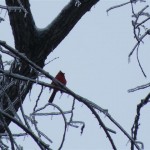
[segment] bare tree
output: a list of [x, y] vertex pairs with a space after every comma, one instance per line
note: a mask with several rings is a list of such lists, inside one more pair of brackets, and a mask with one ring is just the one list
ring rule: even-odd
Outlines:
[[[64, 132], [61, 144], [58, 149], [61, 149], [65, 140], [65, 137], [67, 126], [71, 126], [75, 127], [81, 124], [81, 133], [84, 131], [85, 123], [81, 121], [73, 121], [73, 113], [75, 101], [79, 101], [86, 105], [89, 110], [93, 113], [97, 120], [99, 124], [103, 129], [109, 140], [111, 144], [113, 149], [117, 149], [112, 137], [111, 137], [110, 133], [116, 134], [116, 132], [105, 125], [97, 112], [97, 110], [101, 112], [109, 118], [125, 135], [131, 142], [131, 150], [135, 147], [139, 150], [143, 147], [143, 143], [135, 140], [137, 140], [138, 123], [139, 119], [140, 110], [143, 106], [149, 102], [149, 95], [139, 104], [137, 110], [137, 115], [134, 124], [132, 128], [132, 132], [131, 137], [115, 119], [111, 117], [107, 110], [102, 108], [89, 100], [78, 95], [69, 89], [49, 74], [49, 73], [42, 69], [45, 65], [45, 61], [47, 57], [60, 43], [69, 33], [86, 12], [90, 10], [92, 6], [96, 4], [100, 0], [72, 0], [64, 7], [59, 15], [45, 28], [39, 31], [35, 23], [30, 9], [30, 5], [29, 0], [6, 0], [6, 6], [0, 6], [0, 8], [5, 9], [9, 12], [8, 13], [13, 34], [15, 43], [15, 49], [8, 45], [5, 41], [0, 41], [0, 51], [14, 58], [9, 70], [5, 70], [4, 62], [2, 62], [2, 55], [0, 61], [0, 123], [0, 128], [1, 138], [6, 136], [10, 139], [11, 150], [18, 149], [22, 148], [15, 142], [14, 137], [17, 136], [21, 136], [30, 135], [35, 141], [38, 145], [40, 149], [51, 149], [50, 145], [41, 140], [41, 135], [51, 143], [51, 139], [45, 135], [37, 126], [36, 118], [35, 117], [39, 115], [61, 115], [64, 120], [65, 125]], [[40, 108], [37, 107], [38, 102], [43, 91], [44, 87], [50, 88], [54, 88], [70, 95], [73, 97], [72, 107], [70, 111], [65, 112], [58, 106], [52, 103], [48, 103], [44, 106]], [[137, 3], [139, 0], [129, 1], [129, 2], [112, 7], [106, 11], [108, 12], [115, 8], [121, 7], [128, 4], [132, 5], [132, 12], [135, 19], [132, 23], [134, 30], [134, 35], [137, 40], [137, 43], [129, 55], [130, 58], [137, 47], [137, 52], [140, 44], [143, 40], [145, 36], [149, 35], [149, 31], [143, 24], [149, 20], [149, 14], [144, 12], [148, 6], [145, 7], [140, 11], [136, 14], [134, 11], [133, 5]], [[23, 109], [23, 103], [26, 96], [32, 88], [32, 85], [36, 83], [41, 86], [41, 91], [36, 101], [36, 104], [30, 116], [26, 116]], [[21, 134], [13, 134], [8, 125], [12, 122], [15, 123], [18, 127], [25, 131]], [[54, 107], [59, 111], [57, 113], [53, 113], [45, 114], [39, 112], [44, 109], [50, 105]], [[43, 81], [42, 81], [37, 77], [42, 76], [51, 80], [57, 85], [52, 85]], [[9, 147], [3, 143], [2, 139], [0, 139], [0, 147], [3, 149], [8, 149]], [[147, 16], [147, 19], [142, 22], [138, 23], [138, 19], [143, 15]], [[23, 117], [23, 122], [17, 114], [19, 107]], [[130, 92], [135, 91], [137, 89], [144, 88], [148, 85], [144, 85], [128, 91]], [[28, 122], [31, 122], [34, 126], [36, 130], [36, 133], [32, 130]], [[137, 60], [144, 76], [146, 76], [140, 64], [137, 53]], [[142, 36], [139, 28], [144, 28], [146, 31]], [[68, 122], [65, 115], [69, 113], [71, 114]], [[0, 22], [5, 20], [2, 18], [0, 18]]]

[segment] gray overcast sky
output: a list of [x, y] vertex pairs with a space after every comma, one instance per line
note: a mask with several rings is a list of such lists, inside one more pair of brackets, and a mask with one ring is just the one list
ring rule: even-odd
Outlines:
[[[135, 53], [131, 59], [131, 63], [128, 64], [128, 55], [135, 43], [133, 36], [131, 21], [131, 5], [110, 11], [108, 17], [106, 11], [110, 7], [127, 1], [100, 1], [82, 18], [70, 33], [47, 59], [47, 62], [56, 57], [60, 57], [45, 67], [45, 70], [49, 71], [54, 77], [59, 70], [65, 72], [67, 80], [67, 86], [72, 90], [78, 94], [89, 99], [103, 108], [108, 109], [110, 114], [116, 119], [129, 134], [134, 118], [136, 110], [136, 106], [140, 101], [143, 98], [147, 95], [149, 89], [144, 90], [133, 93], [127, 93], [127, 90], [141, 84], [148, 83], [150, 74], [149, 69], [149, 56], [150, 54], [148, 44], [149, 37], [145, 43], [145, 44], [140, 47], [140, 59], [143, 67], [148, 77], [145, 79], [142, 74], [136, 60]], [[65, 143], [63, 147], [64, 150], [76, 150], [91, 149], [110, 150], [111, 146], [102, 129], [100, 129], [97, 121], [88, 109], [80, 103], [77, 102], [74, 120], [84, 121], [86, 124], [84, 132], [82, 136], [80, 134], [80, 129], [69, 127]], [[70, 0], [30, 0], [32, 12], [38, 28], [42, 28], [47, 26], [67, 3]], [[61, 137], [64, 125], [61, 117], [54, 117], [48, 121], [47, 117], [39, 118], [39, 125], [43, 130], [53, 141], [52, 149], [57, 149], [61, 141]], [[143, 142], [146, 150], [150, 148], [148, 133], [148, 131], [150, 124], [148, 113], [149, 113], [147, 105], [142, 112], [142, 118], [140, 122], [141, 123], [138, 140]], [[103, 115], [99, 114], [108, 127], [118, 132], [117, 134], [112, 136], [119, 150], [129, 149], [130, 145], [127, 138]], [[5, 16], [6, 21], [0, 24], [1, 33], [0, 36], [0, 40], [4, 40], [8, 43], [13, 46], [13, 40], [11, 30], [8, 21], [8, 15]], [[70, 110], [71, 104], [73, 98], [64, 94], [59, 100], [60, 94], [58, 94], [55, 103], [60, 105], [65, 110]], [[37, 89], [35, 85], [32, 91], [31, 102], [27, 96], [24, 107], [27, 114], [31, 113], [36, 98]], [[29, 141], [26, 137], [24, 141], [21, 137], [20, 143], [21, 141], [26, 149], [37, 149], [36, 144], [29, 145]], [[50, 94], [48, 90], [45, 90], [42, 101], [40, 102], [40, 106], [43, 106], [47, 101]], [[1, 14], [3, 16], [5, 12], [4, 10]], [[13, 126], [12, 127], [15, 131], [17, 129]], [[5, 56], [3, 59], [7, 59]]]

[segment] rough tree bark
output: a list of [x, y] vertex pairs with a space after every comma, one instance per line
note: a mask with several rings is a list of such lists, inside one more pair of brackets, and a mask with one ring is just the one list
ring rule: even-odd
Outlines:
[[[28, 58], [38, 65], [43, 68], [44, 67], [44, 63], [47, 57], [60, 43], [68, 34], [84, 14], [90, 10], [92, 6], [100, 0], [80, 0], [81, 4], [79, 7], [75, 6], [76, 0], [72, 0], [67, 4], [56, 18], [45, 28], [39, 30], [36, 26], [30, 9], [30, 5], [29, 0], [21, 0], [23, 5], [28, 12], [26, 17], [24, 17], [24, 12], [17, 13], [12, 11], [8, 12], [10, 23], [14, 37], [15, 44], [15, 48], [20, 52], [25, 54]], [[9, 100], [14, 101], [14, 105], [16, 112], [17, 112], [24, 100], [29, 91], [32, 89], [32, 83], [28, 82], [29, 83], [8, 77], [4, 77], [0, 82], [1, 88], [5, 88], [6, 90], [2, 95], [1, 93], [0, 101], [3, 108], [8, 113], [13, 116], [15, 115], [13, 111], [9, 108]], [[22, 60], [18, 63], [15, 59], [10, 68], [11, 72], [23, 75], [34, 79], [38, 77], [38, 73]], [[7, 6], [19, 6], [17, 0], [5, 0]], [[4, 127], [0, 124], [0, 131], [1, 133], [5, 131]], [[12, 120], [7, 119], [6, 120], [8, 126]]]

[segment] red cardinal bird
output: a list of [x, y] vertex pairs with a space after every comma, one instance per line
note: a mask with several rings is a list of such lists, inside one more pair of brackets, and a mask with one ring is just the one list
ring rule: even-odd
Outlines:
[[[55, 78], [56, 79], [63, 84], [66, 85], [67, 82], [65, 78], [65, 73], [64, 73], [60, 71], [59, 71]], [[52, 94], [50, 98], [49, 99], [49, 103], [52, 103], [56, 94], [58, 91], [57, 89], [54, 89]], [[57, 85], [53, 82], [51, 84], [53, 85]]]

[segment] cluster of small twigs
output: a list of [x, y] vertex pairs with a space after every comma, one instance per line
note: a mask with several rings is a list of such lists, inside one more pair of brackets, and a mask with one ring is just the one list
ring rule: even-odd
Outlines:
[[[145, 11], [149, 8], [149, 5], [147, 5], [137, 13], [134, 12], [133, 5], [132, 8], [133, 17], [136, 19], [133, 21], [132, 22], [134, 34], [134, 36], [137, 42], [133, 48], [129, 55], [129, 61], [134, 51], [136, 51], [136, 55], [137, 57], [138, 63], [145, 78], [146, 76], [146, 75], [140, 63], [139, 56], [138, 57], [139, 47], [141, 43], [144, 43], [144, 38], [149, 35], [150, 35], [150, 29], [145, 25], [150, 19], [150, 13]], [[146, 83], [148, 84], [141, 85], [134, 88], [128, 90], [128, 92], [132, 92], [143, 89], [148, 88], [150, 85], [150, 83]], [[142, 18], [143, 18], [144, 15], [145, 19], [139, 22], [138, 21]], [[144, 32], [141, 36], [141, 30], [144, 29]]]
[[[134, 37], [136, 40], [137, 41], [135, 45], [129, 54], [128, 59], [130, 63], [130, 59], [134, 51], [136, 51], [137, 60], [140, 68], [144, 76], [145, 78], [146, 76], [146, 75], [143, 69], [139, 59], [139, 53], [138, 55], [139, 49], [140, 44], [144, 42], [144, 38], [148, 35], [150, 35], [150, 30], [147, 26], [146, 28], [145, 22], [146, 23], [150, 20], [150, 16], [149, 12], [146, 11], [149, 6], [150, 5], [147, 5], [136, 13], [134, 9], [135, 4], [137, 4], [139, 2], [147, 2], [144, 0], [131, 0], [128, 2], [124, 3], [111, 7], [108, 9], [107, 8], [107, 13], [111, 10], [121, 7], [122, 7], [129, 4], [131, 5], [132, 12], [132, 16], [133, 18], [132, 22]], [[145, 17], [147, 18], [141, 21], [138, 21], [141, 20], [141, 18], [143, 18]], [[144, 29], [144, 33], [142, 33], [143, 30], [141, 29]]]
[[[149, 5], [147, 5], [140, 10], [136, 13], [134, 8], [134, 4], [135, 4], [138, 2], [147, 2], [143, 0], [129, 0], [131, 1], [118, 5], [112, 7], [107, 10], [107, 14], [110, 10], [121, 7], [128, 4], [131, 4], [132, 14], [133, 19], [132, 22], [134, 37], [136, 39], [136, 43], [135, 45], [129, 54], [128, 58], [130, 63], [130, 59], [134, 51], [136, 51], [136, 55], [139, 66], [145, 78], [146, 76], [146, 75], [143, 69], [139, 59], [139, 48], [141, 43], [144, 43], [144, 39], [149, 35], [150, 35], [150, 30], [146, 25], [150, 19], [150, 14], [147, 10], [149, 7]], [[150, 94], [148, 94], [137, 106], [136, 114], [135, 119], [133, 125], [131, 129], [131, 134], [133, 139], [139, 144], [140, 144], [142, 149], [144, 149], [144, 145], [142, 142], [138, 141], [135, 140], [137, 140], [137, 136], [140, 123], [139, 124], [140, 117], [140, 113], [142, 108], [147, 104], [148, 104], [150, 98]], [[138, 86], [134, 88], [128, 90], [128, 92], [134, 92], [138, 90], [144, 89], [150, 86], [150, 83], [146, 83], [148, 84]], [[131, 150], [134, 150], [134, 142], [133, 144], [131, 140]]]
[[[141, 10], [137, 13], [134, 12], [133, 4], [132, 6], [131, 4], [132, 8], [133, 17], [132, 15], [132, 17], [136, 19], [134, 20], [132, 20], [132, 24], [133, 28], [134, 36], [137, 42], [133, 48], [131, 52], [130, 51], [128, 58], [129, 56], [129, 60], [130, 62], [130, 58], [134, 51], [136, 50], [136, 54], [138, 63], [141, 70], [145, 78], [146, 76], [146, 75], [141, 65], [139, 58], [139, 53], [138, 55], [139, 49], [140, 44], [144, 42], [145, 41], [143, 41], [146, 36], [149, 35], [150, 35], [150, 29], [149, 29], [143, 24], [146, 23], [150, 18], [150, 14], [147, 12], [145, 12], [146, 10], [149, 6], [147, 5]], [[140, 23], [139, 20], [144, 16], [147, 18], [142, 21]], [[142, 35], [141, 30], [144, 29], [144, 33]]]
[[[15, 59], [20, 59], [28, 63], [32, 69], [36, 70], [38, 72], [44, 76], [52, 80], [58, 85], [57, 87], [42, 81], [33, 79], [13, 73], [10, 71], [5, 70], [3, 64], [1, 63], [2, 68], [1, 66], [0, 70], [1, 76], [9, 76], [10, 78], [14, 78], [23, 82], [32, 82], [37, 84], [41, 86], [42, 87], [38, 97], [32, 113], [28, 116], [24, 113], [23, 106], [21, 106], [21, 112], [23, 117], [23, 121], [21, 120], [19, 116], [18, 117], [14, 118], [9, 115], [4, 111], [1, 108], [0, 112], [2, 117], [7, 117], [9, 118], [22, 129], [36, 141], [38, 141], [38, 143], [37, 143], [41, 149], [50, 149], [48, 144], [47, 144], [40, 138], [42, 137], [46, 139], [51, 144], [52, 140], [39, 129], [37, 125], [36, 117], [44, 115], [45, 116], [49, 115], [53, 116], [56, 115], [60, 115], [63, 117], [64, 123], [64, 132], [62, 141], [60, 145], [59, 149], [61, 149], [65, 140], [66, 130], [68, 125], [77, 128], [81, 125], [81, 135], [83, 132], [83, 130], [85, 126], [85, 123], [81, 121], [74, 121], [73, 117], [75, 106], [75, 101], [78, 101], [82, 103], [88, 107], [96, 118], [100, 126], [104, 131], [108, 138], [113, 148], [113, 149], [117, 149], [113, 140], [110, 133], [116, 134], [116, 131], [113, 130], [107, 127], [103, 122], [100, 117], [98, 112], [102, 113], [120, 129], [125, 135], [136, 147], [139, 150], [141, 149], [137, 142], [131, 137], [115, 119], [111, 117], [111, 116], [108, 112], [108, 110], [104, 109], [92, 102], [76, 94], [51, 76], [50, 74], [38, 66], [30, 60], [23, 54], [19, 52], [2, 41], [0, 41], [0, 42], [2, 53], [6, 53], [15, 56]], [[38, 103], [40, 99], [40, 97], [43, 91], [43, 87], [53, 88], [57, 88], [57, 89], [66, 93], [72, 96], [73, 97], [73, 101], [71, 110], [67, 111], [63, 111], [60, 107], [54, 104], [50, 103], [48, 103], [41, 107], [38, 107]], [[8, 132], [10, 131], [9, 127], [5, 127], [5, 124], [3, 123], [6, 130], [6, 134], [9, 138], [13, 150], [14, 144], [15, 139], [14, 141], [13, 133]], [[43, 113], [39, 112], [45, 109], [50, 106], [56, 107], [55, 108], [59, 111], [57, 112]], [[36, 133], [33, 132], [28, 122], [32, 123], [33, 124], [36, 131]], [[15, 113], [16, 115], [17, 117], [17, 112], [13, 109], [13, 103], [10, 102], [11, 111]], [[70, 117], [69, 121], [67, 121], [66, 114], [71, 114]], [[4, 134], [0, 136], [4, 138]], [[19, 150], [19, 146], [15, 146], [18, 148]], [[5, 48], [6, 50], [3, 49]]]

